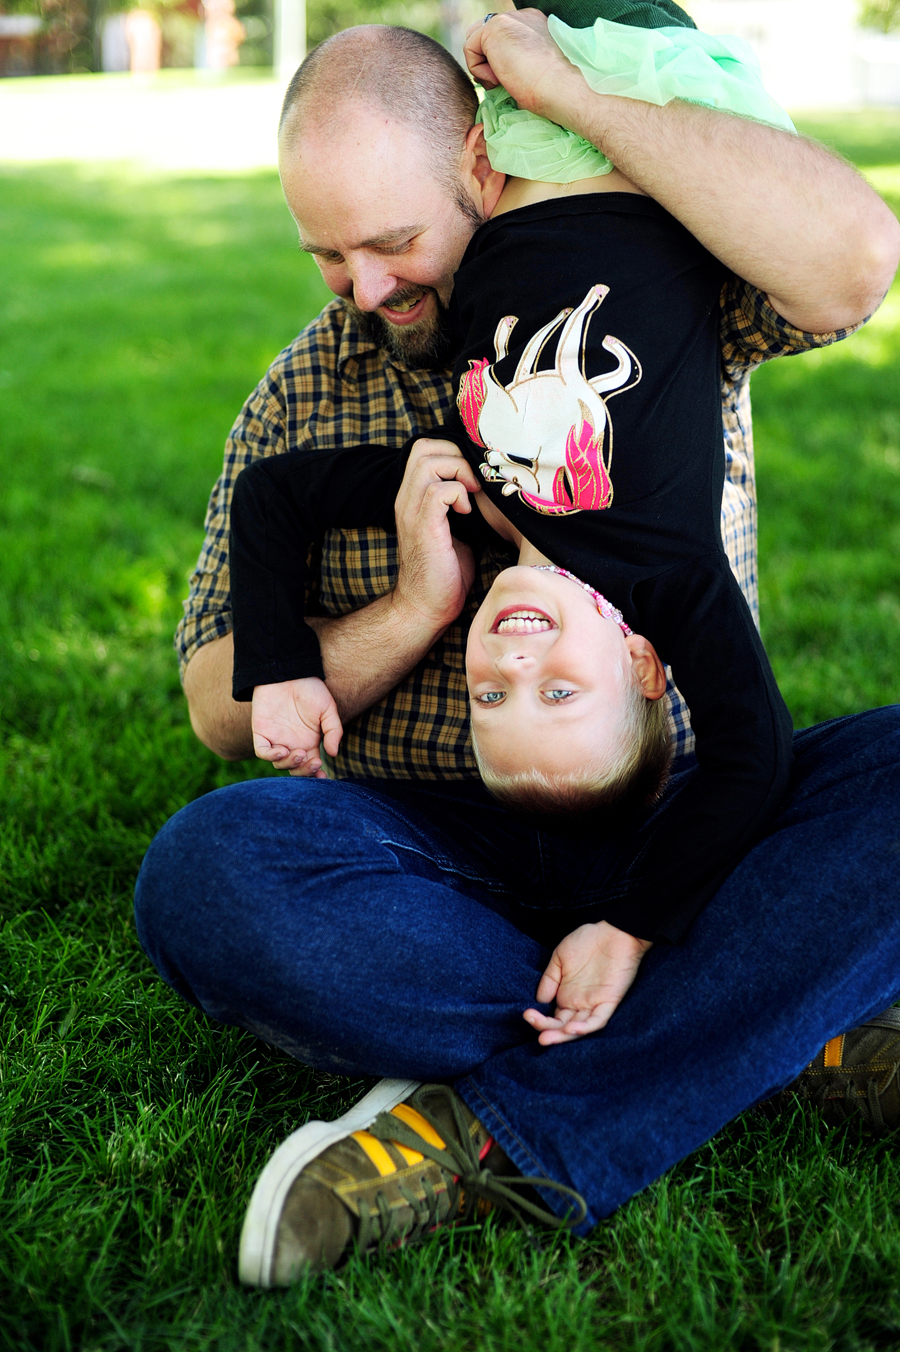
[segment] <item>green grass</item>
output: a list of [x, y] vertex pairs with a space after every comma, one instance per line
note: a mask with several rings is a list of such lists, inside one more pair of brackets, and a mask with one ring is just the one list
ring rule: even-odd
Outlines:
[[[900, 1186], [893, 1143], [874, 1146], [833, 1135], [803, 1116], [741, 1119], [582, 1242], [550, 1238], [541, 1250], [503, 1226], [446, 1235], [385, 1261], [353, 1260], [342, 1273], [279, 1293], [244, 1292], [236, 1283], [237, 1236], [253, 1180], [274, 1145], [308, 1115], [333, 1115], [364, 1086], [308, 1071], [242, 1033], [209, 1024], [160, 983], [137, 947], [129, 914], [134, 876], [151, 835], [185, 800], [261, 768], [221, 765], [191, 735], [169, 646], [228, 426], [267, 363], [325, 298], [311, 263], [299, 256], [275, 176], [150, 178], [68, 167], [8, 170], [0, 188], [0, 716], [0, 1292], [0, 1347], [38, 1352], [116, 1350], [389, 1349], [557, 1352], [885, 1349], [900, 1347]], [[865, 333], [832, 351], [774, 364], [753, 378], [762, 521], [762, 590], [765, 637], [798, 724], [894, 700], [900, 589], [900, 299], [898, 289]], [[809, 124], [855, 159], [900, 209], [900, 115], [868, 115]]]
[[[897, 663], [900, 614], [900, 287], [897, 283], [876, 318], [849, 342], [795, 359], [771, 363], [753, 378], [753, 393], [760, 486], [761, 596], [764, 635], [783, 691], [798, 726], [900, 699]], [[900, 215], [900, 114], [868, 113], [811, 120], [802, 128], [851, 156]]]

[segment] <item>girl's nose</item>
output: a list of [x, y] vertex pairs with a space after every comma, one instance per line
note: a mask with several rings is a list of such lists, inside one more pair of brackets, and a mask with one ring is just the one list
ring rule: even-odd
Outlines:
[[511, 675], [527, 670], [534, 666], [536, 660], [534, 654], [525, 649], [511, 649], [501, 654], [497, 661], [498, 669]]

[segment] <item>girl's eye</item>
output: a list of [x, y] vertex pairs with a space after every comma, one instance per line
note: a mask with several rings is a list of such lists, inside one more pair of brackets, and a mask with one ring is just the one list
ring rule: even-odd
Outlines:
[[489, 691], [475, 697], [477, 702], [484, 704], [497, 704], [505, 698], [505, 693], [501, 691]]
[[571, 696], [574, 692], [567, 689], [553, 689], [543, 691], [546, 698], [554, 702], [560, 702]]

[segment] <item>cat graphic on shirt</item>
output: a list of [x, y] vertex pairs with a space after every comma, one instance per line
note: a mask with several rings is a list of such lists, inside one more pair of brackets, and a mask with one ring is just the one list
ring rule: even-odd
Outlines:
[[[589, 379], [584, 370], [584, 346], [591, 317], [610, 291], [605, 285], [594, 285], [577, 307], [564, 309], [526, 343], [512, 381], [504, 387], [495, 376], [488, 358], [472, 361], [460, 385], [457, 405], [469, 438], [488, 452], [479, 468], [487, 481], [504, 480], [503, 496], [515, 494], [536, 511], [553, 515], [608, 508], [613, 501], [612, 465], [612, 427], [605, 399], [635, 386], [641, 379], [641, 363], [624, 343], [607, 334], [601, 346], [617, 359], [614, 370]], [[495, 361], [505, 358], [517, 316], [505, 316], [498, 325], [494, 335]], [[554, 368], [536, 370], [544, 347], [560, 327]]]

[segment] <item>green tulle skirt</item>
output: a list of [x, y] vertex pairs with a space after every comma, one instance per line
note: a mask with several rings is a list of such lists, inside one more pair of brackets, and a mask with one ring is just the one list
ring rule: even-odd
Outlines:
[[[548, 20], [552, 36], [567, 58], [581, 70], [589, 86], [598, 93], [626, 97], [662, 106], [676, 98], [728, 111], [791, 131], [795, 130], [789, 117], [764, 89], [756, 55], [741, 38], [712, 36], [688, 27], [637, 28], [597, 19], [591, 28], [570, 28], [553, 15]], [[509, 175], [542, 182], [568, 183], [610, 172], [611, 162], [596, 148], [575, 133], [521, 109], [502, 87], [485, 92], [479, 115], [484, 124], [489, 157], [494, 168]]]

